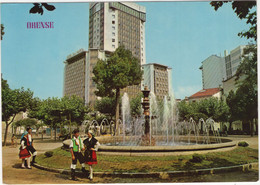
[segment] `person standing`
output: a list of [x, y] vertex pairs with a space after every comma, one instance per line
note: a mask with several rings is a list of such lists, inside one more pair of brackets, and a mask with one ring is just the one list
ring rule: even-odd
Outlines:
[[32, 165], [37, 162], [35, 161], [37, 153], [37, 152], [33, 145], [32, 130], [30, 127], [28, 128], [27, 129], [28, 134], [27, 139], [27, 148], [30, 153], [31, 151], [32, 156], [33, 156], [31, 164]]
[[87, 177], [91, 180], [93, 180], [93, 170], [92, 166], [93, 164], [97, 164], [97, 160], [96, 151], [97, 151], [100, 144], [96, 138], [94, 136], [92, 131], [90, 129], [88, 132], [88, 138], [83, 141], [84, 144], [86, 149], [85, 152], [85, 158], [86, 162], [85, 163], [89, 165], [89, 177]]
[[71, 139], [70, 148], [72, 158], [71, 171], [71, 179], [74, 180], [78, 180], [75, 177], [75, 173], [77, 161], [78, 159], [79, 161], [82, 166], [82, 171], [85, 175], [86, 174], [85, 165], [85, 161], [83, 156], [81, 152], [85, 150], [83, 143], [80, 136], [79, 135], [79, 130], [77, 129], [73, 131], [73, 138]]
[[27, 161], [27, 163], [26, 167], [29, 169], [31, 169], [30, 163], [30, 159], [31, 155], [27, 149], [27, 144], [26, 144], [28, 141], [28, 133], [29, 132], [25, 131], [22, 136], [21, 138], [21, 142], [19, 143], [21, 143], [19, 155], [19, 158], [22, 159], [22, 163], [21, 168], [25, 168], [25, 161]]

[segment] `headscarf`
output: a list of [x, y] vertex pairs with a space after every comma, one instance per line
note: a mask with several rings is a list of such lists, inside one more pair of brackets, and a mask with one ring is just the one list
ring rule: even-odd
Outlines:
[[26, 131], [25, 130], [21, 137], [21, 139], [26, 135], [29, 133]]

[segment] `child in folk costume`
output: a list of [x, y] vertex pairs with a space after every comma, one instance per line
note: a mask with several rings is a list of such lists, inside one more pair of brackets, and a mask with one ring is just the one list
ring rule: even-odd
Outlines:
[[21, 168], [25, 168], [25, 159], [27, 159], [27, 168], [30, 169], [31, 169], [30, 164], [30, 158], [31, 156], [28, 150], [27, 149], [27, 144], [26, 144], [28, 141], [28, 133], [29, 132], [25, 131], [22, 136], [21, 139], [21, 145], [19, 154], [19, 158], [22, 159], [22, 163]]
[[75, 172], [77, 161], [78, 159], [82, 167], [82, 171], [85, 175], [86, 174], [85, 165], [85, 160], [81, 152], [85, 150], [83, 143], [79, 135], [79, 130], [77, 129], [73, 131], [74, 136], [73, 137], [71, 140], [70, 147], [71, 154], [72, 158], [71, 171], [71, 178], [72, 180], [76, 180], [75, 176]]
[[93, 171], [92, 166], [93, 164], [97, 164], [97, 160], [96, 151], [97, 151], [100, 144], [97, 139], [93, 136], [93, 133], [90, 129], [88, 132], [88, 138], [83, 141], [84, 144], [86, 148], [85, 153], [85, 158], [86, 162], [85, 163], [89, 165], [89, 174], [90, 172], [89, 179], [92, 180], [93, 178]]
[[27, 149], [33, 156], [33, 158], [31, 163], [32, 165], [37, 162], [35, 162], [35, 161], [37, 153], [37, 152], [33, 145], [32, 130], [31, 128], [27, 128], [28, 135], [27, 140], [28, 140], [27, 145]]

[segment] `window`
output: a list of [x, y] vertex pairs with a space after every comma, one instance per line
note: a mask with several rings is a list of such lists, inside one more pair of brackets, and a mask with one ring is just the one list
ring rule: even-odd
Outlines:
[[112, 26], [112, 30], [115, 30], [115, 26]]
[[115, 39], [112, 39], [112, 42], [115, 42]]
[[113, 20], [115, 17], [114, 13], [112, 16]]
[[115, 24], [115, 21], [113, 19], [112, 24]]
[[115, 45], [112, 45], [112, 48], [115, 48]]
[[112, 32], [112, 36], [115, 36], [115, 32]]

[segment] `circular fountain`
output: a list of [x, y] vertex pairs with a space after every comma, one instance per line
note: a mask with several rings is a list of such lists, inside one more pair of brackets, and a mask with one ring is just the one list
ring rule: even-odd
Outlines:
[[[130, 105], [127, 93], [124, 93], [122, 99], [121, 116], [122, 120], [116, 120], [119, 125], [119, 135], [115, 135], [115, 122], [103, 119], [100, 124], [96, 121], [83, 121], [81, 130], [86, 130], [86, 128], [93, 130], [96, 134], [97, 138], [101, 144], [99, 150], [102, 154], [117, 155], [171, 155], [177, 152], [195, 151], [199, 151], [203, 150], [207, 151], [216, 149], [232, 147], [236, 146], [236, 143], [226, 138], [220, 137], [218, 131], [214, 129], [214, 120], [210, 118], [206, 120], [200, 119], [197, 124], [191, 117], [189, 121], [178, 121], [178, 112], [173, 92], [169, 97], [164, 97], [163, 102], [157, 102], [156, 95], [145, 88], [143, 92], [144, 97], [142, 102], [143, 110], [143, 115], [140, 117], [131, 117]], [[69, 141], [64, 141], [66, 146]]]

